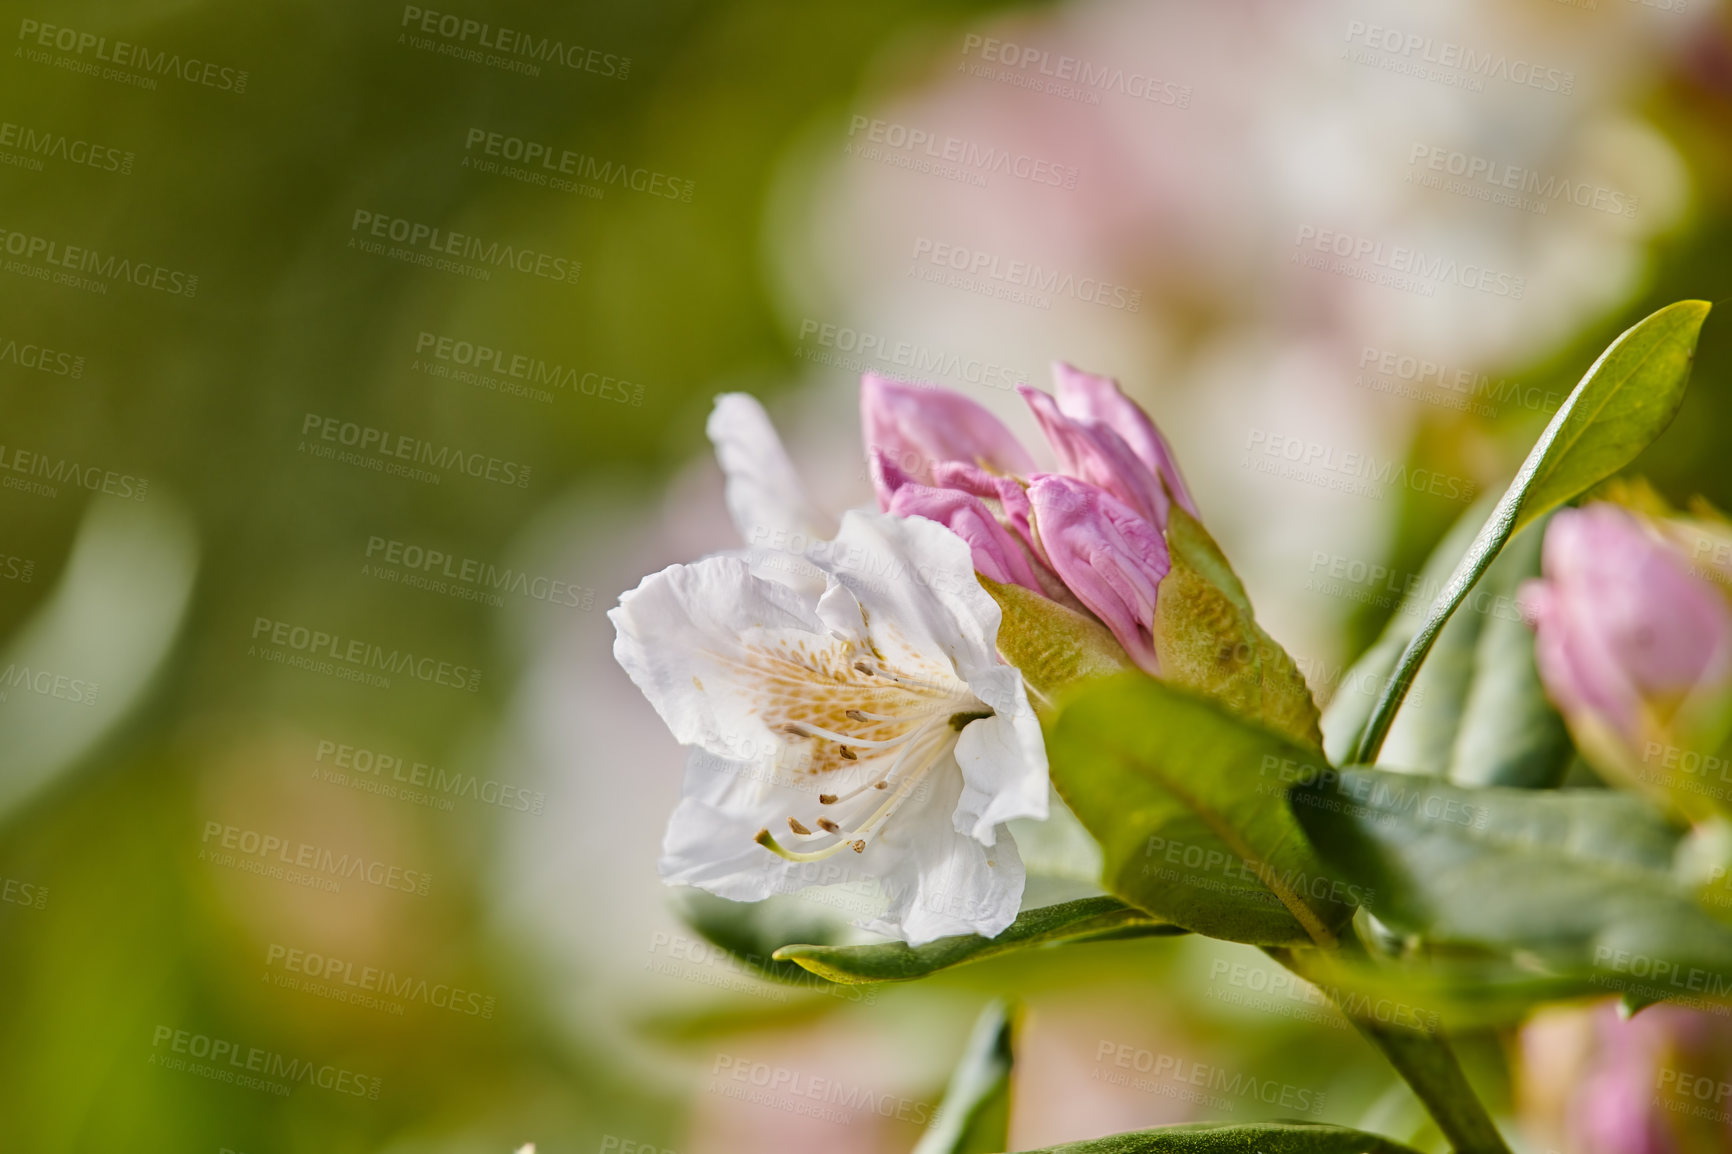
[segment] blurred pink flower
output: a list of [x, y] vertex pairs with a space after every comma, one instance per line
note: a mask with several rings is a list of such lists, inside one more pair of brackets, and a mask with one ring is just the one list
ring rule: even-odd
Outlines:
[[1732, 683], [1732, 609], [1713, 583], [1692, 571], [1685, 557], [1654, 523], [1620, 506], [1599, 502], [1557, 513], [1547, 530], [1542, 553], [1542, 578], [1524, 585], [1521, 602], [1536, 631], [1536, 659], [1546, 691], [1587, 745], [1596, 749], [1609, 739], [1629, 751], [1652, 739], [1692, 703], [1718, 698]]

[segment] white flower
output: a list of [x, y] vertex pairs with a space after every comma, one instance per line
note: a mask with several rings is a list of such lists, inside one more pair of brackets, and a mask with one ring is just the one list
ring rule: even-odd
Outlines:
[[1018, 671], [996, 656], [999, 608], [977, 583], [968, 545], [931, 520], [850, 511], [836, 537], [805, 557], [823, 577], [822, 592], [762, 574], [774, 555], [720, 555], [650, 575], [609, 614], [617, 629], [615, 656], [679, 740], [692, 748], [681, 802], [669, 824], [660, 869], [667, 883], [695, 885], [732, 900], [756, 900], [812, 885], [875, 880], [889, 899], [888, 910], [868, 928], [916, 944], [958, 933], [999, 934], [1015, 917], [1023, 890], [1024, 870], [1005, 823], [1016, 817], [1046, 818], [1049, 780], [1042, 736]]

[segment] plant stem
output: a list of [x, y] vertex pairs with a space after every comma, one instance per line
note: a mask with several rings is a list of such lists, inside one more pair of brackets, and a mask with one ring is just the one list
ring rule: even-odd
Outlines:
[[1416, 1094], [1457, 1154], [1511, 1154], [1464, 1074], [1451, 1047], [1440, 1032], [1426, 1033], [1350, 1017], [1358, 1031], [1378, 1048]]
[[1419, 1099], [1456, 1154], [1511, 1154], [1492, 1120], [1464, 1074], [1451, 1046], [1439, 1028], [1426, 1032], [1383, 1024], [1349, 1014], [1336, 988], [1318, 981], [1316, 964], [1300, 960], [1303, 954], [1340, 956], [1340, 950], [1296, 952], [1284, 949], [1267, 949], [1267, 953], [1286, 968], [1316, 985], [1367, 1040], [1377, 1047]]

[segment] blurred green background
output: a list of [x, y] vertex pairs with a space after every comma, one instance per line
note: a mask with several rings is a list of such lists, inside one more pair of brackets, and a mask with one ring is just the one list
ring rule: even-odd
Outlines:
[[[779, 166], [859, 106], [943, 69], [929, 62], [995, 7], [951, 2], [473, 4], [456, 15], [592, 48], [608, 63], [527, 74], [428, 50], [412, 10], [388, 4], [69, 3], [8, 8], [15, 44], [0, 75], [0, 121], [49, 144], [39, 163], [0, 166], [6, 265], [0, 278], [0, 348], [0, 646], [0, 880], [0, 1149], [36, 1151], [501, 1151], [533, 1139], [542, 1151], [753, 1149], [752, 1140], [695, 1124], [716, 1057], [815, 1034], [901, 1054], [896, 1086], [930, 1104], [985, 997], [1014, 991], [1057, 1020], [1104, 1023], [1076, 1045], [1093, 1062], [1096, 1039], [1166, 1031], [1191, 1055], [1314, 1090], [1332, 1121], [1407, 1108], [1351, 1032], [1292, 1013], [1159, 993], [1199, 985], [1214, 965], [1257, 963], [1224, 947], [1152, 941], [994, 963], [862, 1003], [800, 988], [772, 995], [724, 963], [682, 960], [665, 1005], [618, 1024], [585, 1018], [607, 976], [574, 970], [498, 909], [515, 847], [585, 839], [615, 817], [541, 808], [557, 786], [517, 762], [523, 711], [560, 706], [517, 694], [537, 638], [601, 616], [620, 588], [590, 585], [572, 555], [627, 549], [617, 534], [702, 447], [703, 415], [720, 388], [782, 393], [802, 377], [776, 281]], [[1719, 28], [1676, 57], [1635, 106], [1688, 160], [1695, 206], [1661, 237], [1638, 290], [1526, 363], [1484, 366], [1564, 390], [1616, 331], [1666, 300], [1726, 295], [1732, 261], [1732, 58]], [[1716, 312], [1683, 416], [1643, 463], [1667, 494], [1732, 502], [1723, 444], [1732, 420], [1732, 338]], [[358, 211], [582, 261], [571, 284], [497, 267], [481, 281], [356, 248]], [[474, 130], [506, 134], [692, 183], [689, 202], [607, 184], [596, 198], [465, 166]], [[530, 467], [524, 487], [444, 470], [433, 484], [317, 456], [309, 414]], [[383, 689], [284, 663], [277, 622], [481, 671], [473, 692], [398, 672]], [[177, 1031], [377, 1080], [377, 1097], [297, 1081], [287, 1094], [223, 1082], [174, 1065]], [[1437, 411], [1410, 431], [1411, 454], [1493, 474], [1517, 461], [1544, 414], [1513, 411], [1491, 421]], [[99, 50], [41, 47], [45, 24], [246, 71], [244, 93], [159, 72], [155, 89], [70, 68]], [[401, 563], [374, 570], [389, 541], [518, 572], [580, 603], [509, 591], [498, 602], [404, 584]], [[431, 878], [423, 895], [349, 875], [337, 886], [249, 873], [245, 831]], [[439, 376], [438, 340], [482, 344], [575, 371], [544, 401]], [[413, 991], [381, 1009], [292, 987], [289, 950], [480, 998], [455, 1009]], [[31, 237], [197, 276], [191, 297], [84, 272], [98, 286], [45, 283]], [[1413, 570], [1455, 511], [1413, 497], [1389, 518], [1388, 563]], [[339, 745], [439, 767], [449, 789], [385, 796], [391, 762], [332, 781]], [[907, 1149], [919, 1127], [884, 1117], [825, 1141], [831, 1149]], [[593, 868], [532, 897], [549, 911], [620, 880]], [[1376, 634], [1383, 611], [1358, 607], [1346, 621], [1337, 659]], [[124, 173], [69, 158], [77, 141], [129, 155]], [[93, 491], [107, 475], [149, 482], [141, 501]], [[635, 937], [617, 948], [639, 970], [669, 955]], [[26, 366], [30, 347], [68, 354], [78, 371]], [[1293, 1112], [1244, 1098], [1224, 1105], [1244, 1118]], [[1200, 332], [1225, 322], [1202, 311], [1174, 322]], [[549, 539], [577, 524], [595, 526], [583, 540]]]

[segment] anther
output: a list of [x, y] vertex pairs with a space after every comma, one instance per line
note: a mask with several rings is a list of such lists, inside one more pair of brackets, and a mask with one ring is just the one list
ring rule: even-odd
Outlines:
[[857, 756], [852, 750], [845, 746], [839, 747], [840, 756], [844, 759], [852, 761], [857, 760]]
[[860, 722], [865, 722], [869, 720], [867, 716], [863, 711], [856, 709], [850, 709], [845, 712], [845, 716], [852, 720]]
[[827, 818], [819, 818], [817, 822], [818, 826], [827, 833], [836, 834], [840, 832], [840, 826], [835, 822]]
[[806, 827], [794, 818], [790, 816], [787, 820], [791, 829], [795, 834], [802, 835], [810, 835], [811, 830]]
[[873, 788], [879, 790], [885, 790], [888, 786], [888, 782], [885, 780], [880, 780], [874, 784]]
[[831, 794], [820, 794], [818, 799], [821, 804], [827, 805], [834, 804], [837, 800], [837, 795]]

